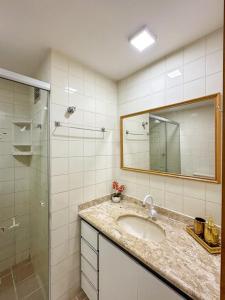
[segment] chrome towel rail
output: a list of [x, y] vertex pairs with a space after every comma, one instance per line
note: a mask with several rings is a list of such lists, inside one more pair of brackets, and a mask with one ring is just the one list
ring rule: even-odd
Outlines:
[[55, 121], [55, 127], [60, 127], [71, 128], [80, 130], [84, 130], [98, 132], [104, 132], [102, 133], [106, 132], [106, 130], [103, 126], [101, 129], [97, 129], [87, 128], [75, 126], [70, 126], [62, 125], [61, 122], [57, 121]]
[[126, 133], [127, 136], [128, 134], [131, 135], [142, 136], [149, 135], [149, 133], [143, 133], [145, 134], [139, 133], [133, 133], [127, 130], [126, 130], [125, 134]]

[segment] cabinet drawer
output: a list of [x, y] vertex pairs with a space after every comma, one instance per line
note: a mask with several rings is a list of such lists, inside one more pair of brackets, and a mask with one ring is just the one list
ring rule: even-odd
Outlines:
[[96, 289], [97, 291], [98, 287], [98, 273], [87, 261], [84, 257], [81, 257], [81, 269], [82, 271], [86, 276], [89, 280], [94, 286]]
[[98, 270], [98, 255], [88, 244], [82, 237], [81, 239], [81, 255], [96, 269], [94, 270]]
[[98, 298], [98, 294], [97, 290], [93, 287], [84, 274], [82, 272], [81, 277], [81, 287], [86, 294], [88, 296], [89, 300], [97, 300]]
[[81, 236], [96, 250], [98, 250], [98, 231], [97, 231], [91, 227], [91, 226], [84, 221], [82, 219], [81, 224]]

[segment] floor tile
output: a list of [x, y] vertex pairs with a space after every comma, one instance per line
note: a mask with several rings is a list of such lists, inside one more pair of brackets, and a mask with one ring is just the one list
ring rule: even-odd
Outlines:
[[7, 288], [9, 289], [5, 289], [1, 291], [0, 292], [0, 300], [17, 300], [14, 288]]
[[33, 266], [30, 262], [19, 266], [13, 267], [13, 275], [15, 282], [18, 282], [23, 280], [26, 279], [26, 278], [31, 276], [34, 272]]
[[85, 293], [84, 293], [82, 289], [79, 294], [76, 296], [74, 300], [89, 300]]
[[28, 296], [23, 299], [25, 300], [45, 300], [45, 299], [44, 297], [41, 289], [38, 290]]
[[0, 278], [0, 291], [3, 291], [5, 289], [13, 288], [13, 279], [11, 273], [9, 273], [9, 274], [5, 276]]
[[25, 299], [23, 298], [29, 295], [40, 288], [39, 283], [35, 275], [30, 275], [32, 276], [28, 277], [25, 279], [16, 283], [16, 289], [18, 297], [18, 299]]
[[2, 277], [11, 273], [11, 269], [10, 268], [3, 271], [0, 272], [0, 277]]

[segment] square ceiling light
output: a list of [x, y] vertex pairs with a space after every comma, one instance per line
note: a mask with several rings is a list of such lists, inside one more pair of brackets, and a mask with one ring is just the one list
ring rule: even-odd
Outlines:
[[177, 70], [174, 70], [168, 73], [168, 77], [172, 78], [172, 79], [182, 75], [181, 71], [179, 69], [175, 69]]
[[156, 39], [154, 35], [145, 27], [146, 28], [143, 28], [133, 36], [129, 39], [130, 44], [140, 51], [141, 52], [147, 48], [152, 45], [156, 42]]

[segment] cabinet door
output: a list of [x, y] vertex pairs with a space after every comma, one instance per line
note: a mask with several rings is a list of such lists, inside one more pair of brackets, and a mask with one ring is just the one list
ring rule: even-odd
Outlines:
[[179, 294], [174, 290], [168, 286], [166, 284], [151, 273], [140, 266], [138, 266], [138, 300], [164, 300], [162, 299], [171, 300], [178, 300], [185, 299]]
[[99, 300], [137, 300], [137, 277], [138, 265], [117, 247], [107, 240], [100, 235], [99, 242]]

